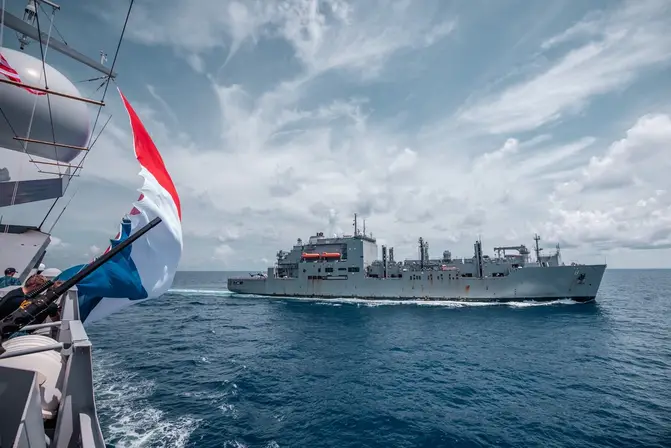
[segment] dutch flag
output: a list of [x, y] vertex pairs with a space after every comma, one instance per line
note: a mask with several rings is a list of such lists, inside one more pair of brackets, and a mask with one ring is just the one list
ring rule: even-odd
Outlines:
[[[129, 117], [133, 134], [135, 155], [141, 166], [140, 175], [145, 179], [138, 198], [128, 216], [122, 219], [120, 231], [107, 250], [122, 241], [156, 217], [160, 217], [163, 221], [77, 285], [79, 298], [80, 320], [87, 324], [105, 317], [132, 304], [160, 296], [171, 287], [181, 256], [183, 247], [181, 221], [181, 209], [179, 197], [161, 156], [144, 126], [124, 95], [118, 90]], [[78, 265], [65, 270], [57, 279], [66, 281], [86, 265]]]

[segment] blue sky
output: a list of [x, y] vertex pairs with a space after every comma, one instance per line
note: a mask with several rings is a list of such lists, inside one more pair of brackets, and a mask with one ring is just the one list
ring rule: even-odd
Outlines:
[[[534, 232], [540, 233], [547, 248], [562, 242], [564, 261], [607, 262], [613, 267], [667, 267], [671, 252], [671, 193], [669, 189], [671, 126], [671, 5], [668, 0], [604, 1], [358, 1], [307, 1], [141, 0], [135, 4], [118, 60], [118, 84], [140, 115], [162, 153], [182, 198], [184, 235], [183, 269], [263, 269], [278, 251], [320, 230], [330, 233], [351, 231], [352, 214], [358, 211], [381, 244], [394, 245], [397, 257], [414, 256], [417, 237], [428, 239], [434, 257], [446, 249], [459, 256], [471, 256], [473, 242], [480, 234], [486, 251], [499, 244], [531, 244]], [[116, 231], [119, 219], [129, 209], [141, 181], [133, 155], [128, 125], [116, 92], [111, 90], [105, 112], [113, 118], [62, 204], [76, 191], [73, 201], [54, 231], [56, 241], [47, 260], [62, 267], [88, 260]], [[126, 14], [127, 1], [78, 3], [64, 0], [55, 24], [70, 44], [95, 58], [103, 48], [111, 57]], [[34, 204], [3, 211], [3, 222], [40, 218], [46, 204]], [[77, 81], [96, 75], [56, 56], [47, 60]], [[88, 96], [98, 86], [84, 82], [76, 85]], [[12, 35], [4, 43], [15, 48]]]

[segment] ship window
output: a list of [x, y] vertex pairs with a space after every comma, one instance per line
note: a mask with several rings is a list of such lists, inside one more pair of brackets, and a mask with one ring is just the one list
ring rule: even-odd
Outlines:
[[338, 267], [338, 271], [347, 271], [347, 268], [343, 267], [339, 268]]
[[348, 270], [348, 272], [360, 272], [360, 271], [359, 267], [349, 267]]
[[321, 268], [318, 268], [318, 272], [321, 272]]
[[303, 269], [303, 273], [307, 272], [306, 271], [306, 269]]
[[335, 270], [331, 267], [326, 267], [325, 270], [325, 272], [332, 272]]

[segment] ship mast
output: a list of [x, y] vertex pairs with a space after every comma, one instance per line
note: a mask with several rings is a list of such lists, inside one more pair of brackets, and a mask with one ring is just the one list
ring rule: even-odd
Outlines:
[[[67, 207], [66, 203], [46, 234], [42, 229], [58, 202], [66, 193], [73, 177], [78, 177], [85, 160], [109, 121], [99, 128], [98, 124], [110, 82], [116, 75], [114, 69], [134, 1], [130, 0], [130, 4], [110, 67], [105, 67], [106, 53], [101, 54], [100, 62], [84, 55], [53, 34], [61, 34], [54, 23], [56, 13], [62, 8], [49, 0], [27, 0], [22, 17], [14, 15], [6, 10], [4, 0], [0, 5], [0, 46], [4, 62], [19, 63], [12, 69], [17, 72], [16, 76], [0, 76], [0, 88], [3, 110], [0, 115], [3, 125], [0, 129], [0, 151], [14, 151], [23, 154], [39, 173], [51, 175], [37, 179], [10, 179], [0, 184], [0, 208], [49, 200], [53, 200], [36, 230], [30, 230], [39, 240], [26, 242], [25, 228], [33, 226], [3, 224], [0, 228], [4, 240], [16, 242], [16, 247], [25, 248], [28, 264], [21, 262], [19, 278], [25, 279], [36, 261], [40, 262], [50, 242], [49, 235]], [[46, 55], [51, 49], [102, 74], [101, 83], [99, 89], [104, 88], [100, 99], [84, 98], [68, 78], [46, 77], [50, 70], [59, 71], [47, 64]], [[13, 50], [4, 45], [3, 36], [5, 28], [15, 31], [20, 50]], [[5, 250], [5, 241], [0, 249], [0, 262], [15, 264], [17, 255], [13, 249]], [[20, 88], [31, 93], [32, 113], [25, 117], [19, 112], [25, 107]], [[35, 57], [28, 55], [12, 60], [31, 44], [37, 44], [39, 56]], [[96, 106], [95, 119], [91, 127], [86, 103]], [[71, 116], [67, 129], [57, 133], [59, 123], [63, 123], [64, 115]], [[68, 86], [73, 87], [76, 93], [68, 93]], [[41, 16], [49, 17], [47, 24]], [[85, 127], [89, 132], [78, 132]], [[21, 122], [18, 126], [12, 120]]]
[[48, 42], [48, 47], [95, 70], [110, 78], [115, 78], [116, 74], [113, 70], [94, 60], [82, 54], [64, 42], [33, 26], [36, 21], [38, 11], [36, 7], [38, 3], [43, 3], [51, 7], [53, 11], [60, 10], [60, 6], [48, 0], [34, 0], [29, 2], [24, 10], [24, 19], [18, 17], [4, 10], [0, 6], [0, 14], [3, 18], [2, 26], [9, 28], [17, 32], [20, 36], [19, 38], [20, 46], [22, 50], [30, 43], [29, 39], [40, 42]]
[[535, 244], [535, 248], [534, 248], [536, 256], [537, 261], [540, 265], [541, 260], [540, 259], [540, 253], [543, 249], [539, 247], [539, 242], [541, 238], [538, 234], [535, 234], [533, 240], [534, 238]]
[[418, 245], [420, 261], [420, 267], [422, 270], [429, 260], [428, 253], [428, 242], [426, 242], [421, 236], [418, 240]]

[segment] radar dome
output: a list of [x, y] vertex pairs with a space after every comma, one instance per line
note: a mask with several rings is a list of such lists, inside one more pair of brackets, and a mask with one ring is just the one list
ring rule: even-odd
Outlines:
[[[89, 111], [86, 103], [76, 100], [55, 95], [48, 95], [11, 84], [0, 83], [0, 107], [5, 117], [0, 116], [0, 147], [22, 152], [25, 142], [14, 139], [15, 136], [79, 147], [87, 147], [91, 133], [91, 128]], [[0, 58], [0, 78], [21, 82], [27, 85], [44, 88], [42, 61], [25, 53], [10, 49], [0, 47], [0, 53], [4, 58]], [[27, 143], [27, 154], [67, 163], [83, 152], [81, 150], [40, 143]], [[83, 96], [68, 78], [50, 65], [45, 64], [49, 90], [77, 97]], [[37, 100], [32, 126], [30, 126], [32, 111]]]

